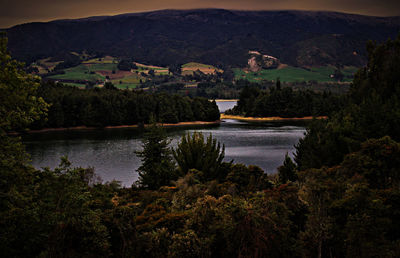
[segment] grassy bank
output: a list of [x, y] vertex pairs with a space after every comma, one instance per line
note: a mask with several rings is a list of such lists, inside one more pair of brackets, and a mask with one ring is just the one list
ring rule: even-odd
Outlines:
[[[38, 133], [53, 132], [62, 131], [79, 131], [86, 130], [109, 129], [132, 128], [139, 128], [140, 126], [136, 124], [137, 125], [124, 125], [114, 126], [98, 127], [78, 126], [74, 127], [54, 128], [46, 128], [38, 130], [30, 130], [25, 133], [27, 133], [31, 134]], [[216, 125], [220, 124], [221, 120], [216, 120], [218, 121], [192, 121], [188, 122], [170, 123], [159, 123], [156, 125], [163, 127], [169, 128], [174, 127], [186, 127], [193, 126], [212, 125]], [[18, 135], [21, 133], [16, 132], [12, 132], [8, 134], [11, 135]], [[150, 126], [150, 124], [145, 124], [144, 127], [146, 127]]]
[[305, 121], [314, 119], [327, 119], [327, 116], [311, 117], [313, 116], [301, 117], [288, 118], [278, 117], [246, 117], [242, 116], [232, 115], [221, 114], [221, 120], [224, 119], [231, 119], [243, 121], [258, 122], [262, 122], [281, 121]]

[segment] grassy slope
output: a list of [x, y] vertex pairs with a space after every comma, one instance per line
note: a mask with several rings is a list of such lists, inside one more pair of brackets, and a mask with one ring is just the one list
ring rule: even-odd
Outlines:
[[[82, 64], [75, 67], [69, 68], [64, 70], [66, 74], [61, 74], [48, 77], [52, 79], [67, 80], [80, 80], [97, 81], [95, 80], [105, 81], [105, 77], [98, 73], [91, 74], [90, 72], [105, 71], [109, 71], [118, 70], [117, 65], [114, 61], [114, 57], [104, 57], [106, 58], [96, 59], [92, 59], [87, 61]], [[139, 83], [139, 77], [135, 74], [133, 74], [124, 78], [113, 80], [112, 82], [116, 87], [125, 89], [126, 88], [136, 88]], [[64, 83], [66, 84], [80, 87], [84, 87], [84, 84], [72, 83]], [[122, 81], [122, 84], [119, 82]]]
[[193, 74], [194, 71], [199, 70], [204, 73], [208, 74], [209, 73], [213, 73], [215, 70], [221, 72], [223, 71], [211, 65], [203, 64], [194, 62], [190, 62], [181, 66], [182, 70], [182, 74], [185, 75]]
[[99, 74], [90, 74], [91, 71], [95, 71], [96, 70], [92, 70], [87, 66], [82, 64], [75, 67], [65, 69], [65, 74], [60, 74], [51, 76], [48, 78], [55, 79], [78, 80], [88, 80], [92, 81], [99, 80], [104, 80], [105, 78]]
[[96, 58], [88, 60], [83, 62], [85, 64], [109, 64], [118, 63], [117, 59], [114, 59], [116, 58], [109, 56], [105, 56], [107, 57], [100, 58]]
[[192, 62], [182, 65], [182, 68], [200, 68], [217, 69], [217, 68], [213, 67], [215, 66], [204, 64], [193, 62]]
[[[335, 82], [335, 79], [329, 77], [334, 73], [335, 68], [330, 66], [324, 67], [315, 67], [309, 70], [307, 70], [300, 68], [289, 66], [281, 69], [262, 70], [258, 72], [246, 72], [241, 69], [234, 69], [236, 79], [246, 79], [250, 81], [257, 82], [264, 80], [275, 81], [279, 77], [281, 81], [286, 82], [297, 82], [308, 81], [331, 82]], [[354, 67], [345, 67], [342, 71], [345, 76], [355, 74], [353, 73], [358, 69]], [[351, 81], [351, 78], [345, 78], [344, 81]]]

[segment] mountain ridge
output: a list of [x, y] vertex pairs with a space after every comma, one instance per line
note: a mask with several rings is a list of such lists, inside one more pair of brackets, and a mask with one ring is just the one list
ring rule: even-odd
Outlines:
[[164, 10], [122, 14], [111, 16], [97, 16], [82, 18], [16, 25], [6, 30], [9, 40], [9, 49], [16, 58], [29, 63], [40, 58], [53, 56], [63, 51], [88, 51], [92, 53], [132, 58], [138, 61], [162, 66], [185, 63], [192, 61], [220, 66], [246, 66], [248, 57], [248, 50], [256, 50], [277, 57], [284, 63], [302, 67], [340, 64], [362, 66], [366, 60], [365, 44], [368, 39], [383, 41], [390, 37], [394, 38], [400, 30], [400, 16], [384, 17], [368, 16], [335, 12], [317, 11], [247, 11], [216, 9], [193, 9], [191, 10]]

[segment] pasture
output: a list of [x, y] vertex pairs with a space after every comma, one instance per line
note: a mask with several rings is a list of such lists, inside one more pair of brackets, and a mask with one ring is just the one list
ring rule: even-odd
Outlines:
[[[281, 69], [266, 69], [256, 72], [247, 71], [243, 69], [238, 68], [234, 69], [235, 75], [235, 80], [244, 79], [254, 82], [260, 82], [264, 80], [275, 81], [279, 78], [283, 82], [302, 82], [306, 81], [329, 82], [334, 82], [338, 81], [330, 76], [335, 72], [335, 67], [331, 66], [323, 67], [314, 67], [310, 69], [301, 68], [288, 66]], [[346, 67], [341, 70], [344, 76], [343, 81], [348, 82], [352, 81], [352, 77], [357, 70], [357, 67]]]

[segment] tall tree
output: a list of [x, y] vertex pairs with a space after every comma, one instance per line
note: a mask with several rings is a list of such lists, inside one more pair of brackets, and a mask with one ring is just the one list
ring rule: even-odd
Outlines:
[[171, 185], [172, 181], [177, 179], [178, 175], [175, 169], [175, 165], [172, 158], [172, 153], [169, 147], [170, 140], [166, 136], [165, 130], [155, 123], [154, 119], [152, 119], [152, 123], [145, 135], [142, 141], [143, 143], [143, 150], [136, 152], [136, 155], [142, 159], [142, 165], [137, 170], [139, 174], [139, 178], [138, 182], [140, 186], [150, 189], [157, 189], [162, 186]]
[[286, 153], [285, 158], [283, 165], [278, 168], [278, 170], [279, 182], [283, 184], [287, 183], [289, 181], [294, 181], [297, 179], [296, 170], [296, 166], [292, 160], [289, 156], [288, 153]]

